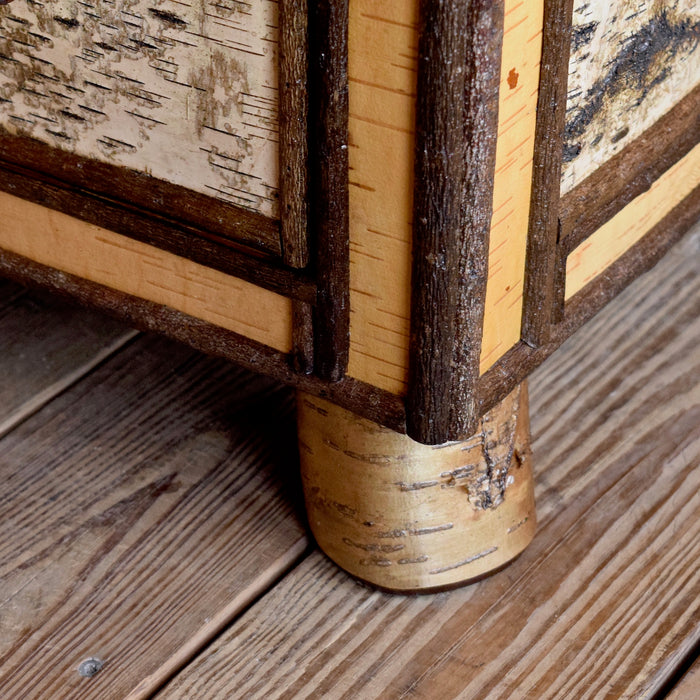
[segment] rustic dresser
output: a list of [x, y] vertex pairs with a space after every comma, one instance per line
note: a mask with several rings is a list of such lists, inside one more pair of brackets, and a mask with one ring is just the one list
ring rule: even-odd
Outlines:
[[631, 281], [655, 263], [700, 215], [700, 10], [695, 0], [317, 0], [223, 0], [187, 3], [173, 0], [13, 0], [0, 6], [0, 274], [56, 291], [293, 385], [298, 389], [299, 449], [310, 526], [323, 550], [356, 577], [395, 591], [433, 590], [471, 580], [506, 564], [530, 542], [535, 528], [525, 381], [527, 374]]

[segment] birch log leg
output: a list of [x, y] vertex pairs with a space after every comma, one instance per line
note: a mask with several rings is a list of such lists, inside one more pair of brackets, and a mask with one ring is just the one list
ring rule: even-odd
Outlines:
[[476, 434], [468, 440], [437, 446], [425, 446], [314, 396], [298, 394], [298, 412], [301, 467], [308, 517], [313, 534], [323, 551], [350, 574], [379, 587], [400, 592], [424, 592], [466, 583], [498, 569], [518, 555], [532, 539], [536, 525], [530, 452], [527, 389], [525, 382], [483, 418]]

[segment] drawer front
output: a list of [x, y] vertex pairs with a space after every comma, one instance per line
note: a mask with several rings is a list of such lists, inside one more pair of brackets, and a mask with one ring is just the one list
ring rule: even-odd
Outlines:
[[[661, 256], [700, 213], [698, 8], [691, 0], [663, 3], [591, 0], [476, 0], [472, 2], [348, 0], [280, 1], [205, 5], [123, 0], [107, 7], [65, 1], [45, 6], [14, 0], [0, 10], [0, 164], [5, 226], [0, 221], [0, 248], [71, 275], [74, 293], [113, 310], [121, 304], [103, 288], [125, 292], [129, 317], [278, 377], [427, 443], [458, 439], [472, 431], [478, 419], [614, 295]], [[37, 270], [33, 275], [65, 288], [65, 280]], [[111, 273], [112, 250], [119, 249], [118, 279]], [[2, 270], [29, 264], [0, 259]], [[76, 278], [99, 285], [83, 293]], [[175, 324], [167, 309], [182, 313]]]

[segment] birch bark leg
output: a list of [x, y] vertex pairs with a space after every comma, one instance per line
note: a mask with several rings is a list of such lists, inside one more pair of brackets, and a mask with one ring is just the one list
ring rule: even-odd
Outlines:
[[298, 393], [299, 440], [302, 478], [310, 527], [321, 549], [336, 563], [357, 578], [382, 588], [402, 592], [425, 592], [466, 583], [498, 569], [521, 553], [533, 538], [536, 524], [530, 449], [526, 383], [522, 384], [481, 420], [478, 431], [468, 440], [436, 446], [423, 445], [314, 396]]

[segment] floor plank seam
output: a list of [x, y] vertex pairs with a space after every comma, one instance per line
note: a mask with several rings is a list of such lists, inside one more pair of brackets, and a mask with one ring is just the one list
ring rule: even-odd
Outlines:
[[286, 567], [282, 568], [273, 576], [269, 580], [266, 585], [260, 588], [257, 592], [245, 605], [241, 606], [235, 615], [224, 625], [195, 648], [191, 649], [188, 657], [175, 666], [143, 695], [139, 694], [137, 687], [125, 700], [152, 700], [175, 678], [195, 660], [206, 654], [208, 649], [215, 644], [251, 609], [269, 594], [289, 575], [299, 568], [302, 563], [312, 554], [319, 549], [309, 534], [309, 538], [300, 553], [295, 556]]
[[13, 414], [0, 422], [0, 439], [17, 428], [46, 406], [85, 379], [98, 369], [106, 362], [128, 347], [142, 334], [138, 331], [131, 330], [96, 354], [88, 362], [39, 393], [34, 395], [17, 409]]

